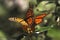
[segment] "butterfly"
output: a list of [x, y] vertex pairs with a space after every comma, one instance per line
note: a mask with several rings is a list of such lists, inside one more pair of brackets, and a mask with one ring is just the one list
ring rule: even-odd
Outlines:
[[24, 31], [29, 32], [27, 33], [31, 33], [36, 29], [31, 25], [36, 24], [34, 25], [40, 24], [43, 20], [43, 19], [47, 14], [44, 13], [35, 17], [34, 16], [33, 12], [31, 8], [29, 8], [26, 14], [26, 20], [25, 20], [21, 18], [13, 17], [9, 18], [10, 21], [12, 21], [20, 23], [20, 24], [24, 26], [22, 27]]

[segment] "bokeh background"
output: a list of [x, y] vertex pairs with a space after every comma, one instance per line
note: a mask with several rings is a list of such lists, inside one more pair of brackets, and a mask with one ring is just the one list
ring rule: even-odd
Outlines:
[[[17, 37], [17, 35], [13, 35], [18, 33], [19, 36], [19, 32], [16, 31], [21, 30], [21, 29], [19, 29], [21, 25], [19, 23], [12, 22], [8, 20], [9, 17], [21, 17], [21, 18], [25, 18], [25, 13], [26, 13], [26, 10], [21, 10], [21, 8], [19, 9], [19, 7], [14, 5], [13, 7], [10, 8], [10, 7], [7, 7], [6, 4], [4, 4], [5, 2], [4, 0], [0, 0], [0, 40], [15, 40], [16, 37]], [[47, 34], [49, 37], [46, 38], [49, 40], [50, 37], [52, 40], [60, 40], [60, 22], [58, 23], [55, 22], [55, 26], [52, 29], [48, 31], [48, 34]], [[59, 20], [60, 20], [60, 12], [59, 11], [60, 11], [60, 6], [58, 6], [58, 9], [55, 10], [58, 10], [56, 16], [59, 17]], [[55, 0], [49, 0], [54, 2]], [[38, 0], [38, 3], [40, 0]], [[28, 6], [28, 4], [26, 6]], [[59, 3], [60, 3], [60, 2]], [[28, 8], [28, 7], [27, 8]], [[59, 9], [59, 10], [58, 9]]]

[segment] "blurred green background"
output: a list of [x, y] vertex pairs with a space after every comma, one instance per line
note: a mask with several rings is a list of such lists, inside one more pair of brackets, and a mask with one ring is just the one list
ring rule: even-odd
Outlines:
[[[8, 25], [8, 23], [5, 18], [6, 18], [6, 15], [8, 17], [8, 15], [5, 9], [4, 6], [0, 5], [0, 29], [2, 29], [5, 31], [7, 29], [8, 30], [8, 32], [11, 32], [10, 30], [11, 30], [11, 28], [13, 29], [14, 27], [13, 28]], [[55, 27], [52, 29], [48, 31], [48, 34], [47, 35], [52, 38], [52, 40], [60, 40], [60, 29], [57, 28], [57, 29]], [[6, 35], [4, 35], [4, 32], [0, 31], [0, 38], [2, 34], [2, 37], [5, 37]], [[9, 27], [8, 28], [10, 28], [10, 29], [8, 29], [6, 28], [7, 27], [6, 25], [8, 25]], [[2, 22], [4, 22], [3, 24]], [[3, 26], [5, 26], [3, 27]], [[57, 26], [56, 26], [57, 27]], [[5, 28], [6, 28], [6, 29]], [[1, 32], [2, 32], [2, 33]], [[4, 35], [4, 36], [3, 36]]]
[[60, 30], [55, 28], [52, 29], [48, 31], [48, 37], [49, 35], [52, 39], [53, 40], [60, 40]]

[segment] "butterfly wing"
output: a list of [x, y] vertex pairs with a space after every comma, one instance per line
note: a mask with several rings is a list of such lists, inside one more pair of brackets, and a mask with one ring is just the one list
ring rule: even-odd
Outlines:
[[28, 33], [29, 31], [30, 33], [34, 31], [34, 29], [35, 29], [33, 25], [34, 21], [34, 20], [33, 16], [34, 17], [33, 13], [33, 9], [31, 8], [29, 8], [26, 14], [26, 21], [28, 24], [29, 25], [27, 29], [28, 29]]
[[27, 22], [26, 22], [21, 18], [12, 17], [8, 19], [11, 21], [17, 22], [23, 25], [28, 26]]
[[42, 22], [44, 17], [48, 14], [44, 13], [40, 15], [35, 18], [35, 24], [38, 24]]
[[32, 19], [33, 15], [33, 11], [32, 8], [29, 8], [26, 14], [26, 20], [29, 25], [31, 25], [33, 22], [33, 17]]
[[21, 24], [24, 31], [27, 32], [28, 32], [28, 26], [27, 22], [22, 19], [23, 18], [20, 18], [12, 17], [8, 19], [11, 21], [17, 22]]

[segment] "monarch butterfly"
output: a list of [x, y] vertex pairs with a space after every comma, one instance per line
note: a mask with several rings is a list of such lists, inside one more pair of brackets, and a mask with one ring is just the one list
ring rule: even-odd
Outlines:
[[13, 17], [9, 18], [10, 22], [11, 21], [17, 22], [23, 25], [23, 27], [22, 27], [25, 31], [29, 33], [33, 32], [34, 28], [35, 27], [30, 26], [33, 25], [34, 22], [36, 25], [42, 22], [43, 18], [48, 14], [45, 14], [45, 13], [35, 17], [34, 19], [34, 17], [32, 9], [31, 8], [27, 11], [26, 18], [26, 22], [25, 20], [21, 18]]

